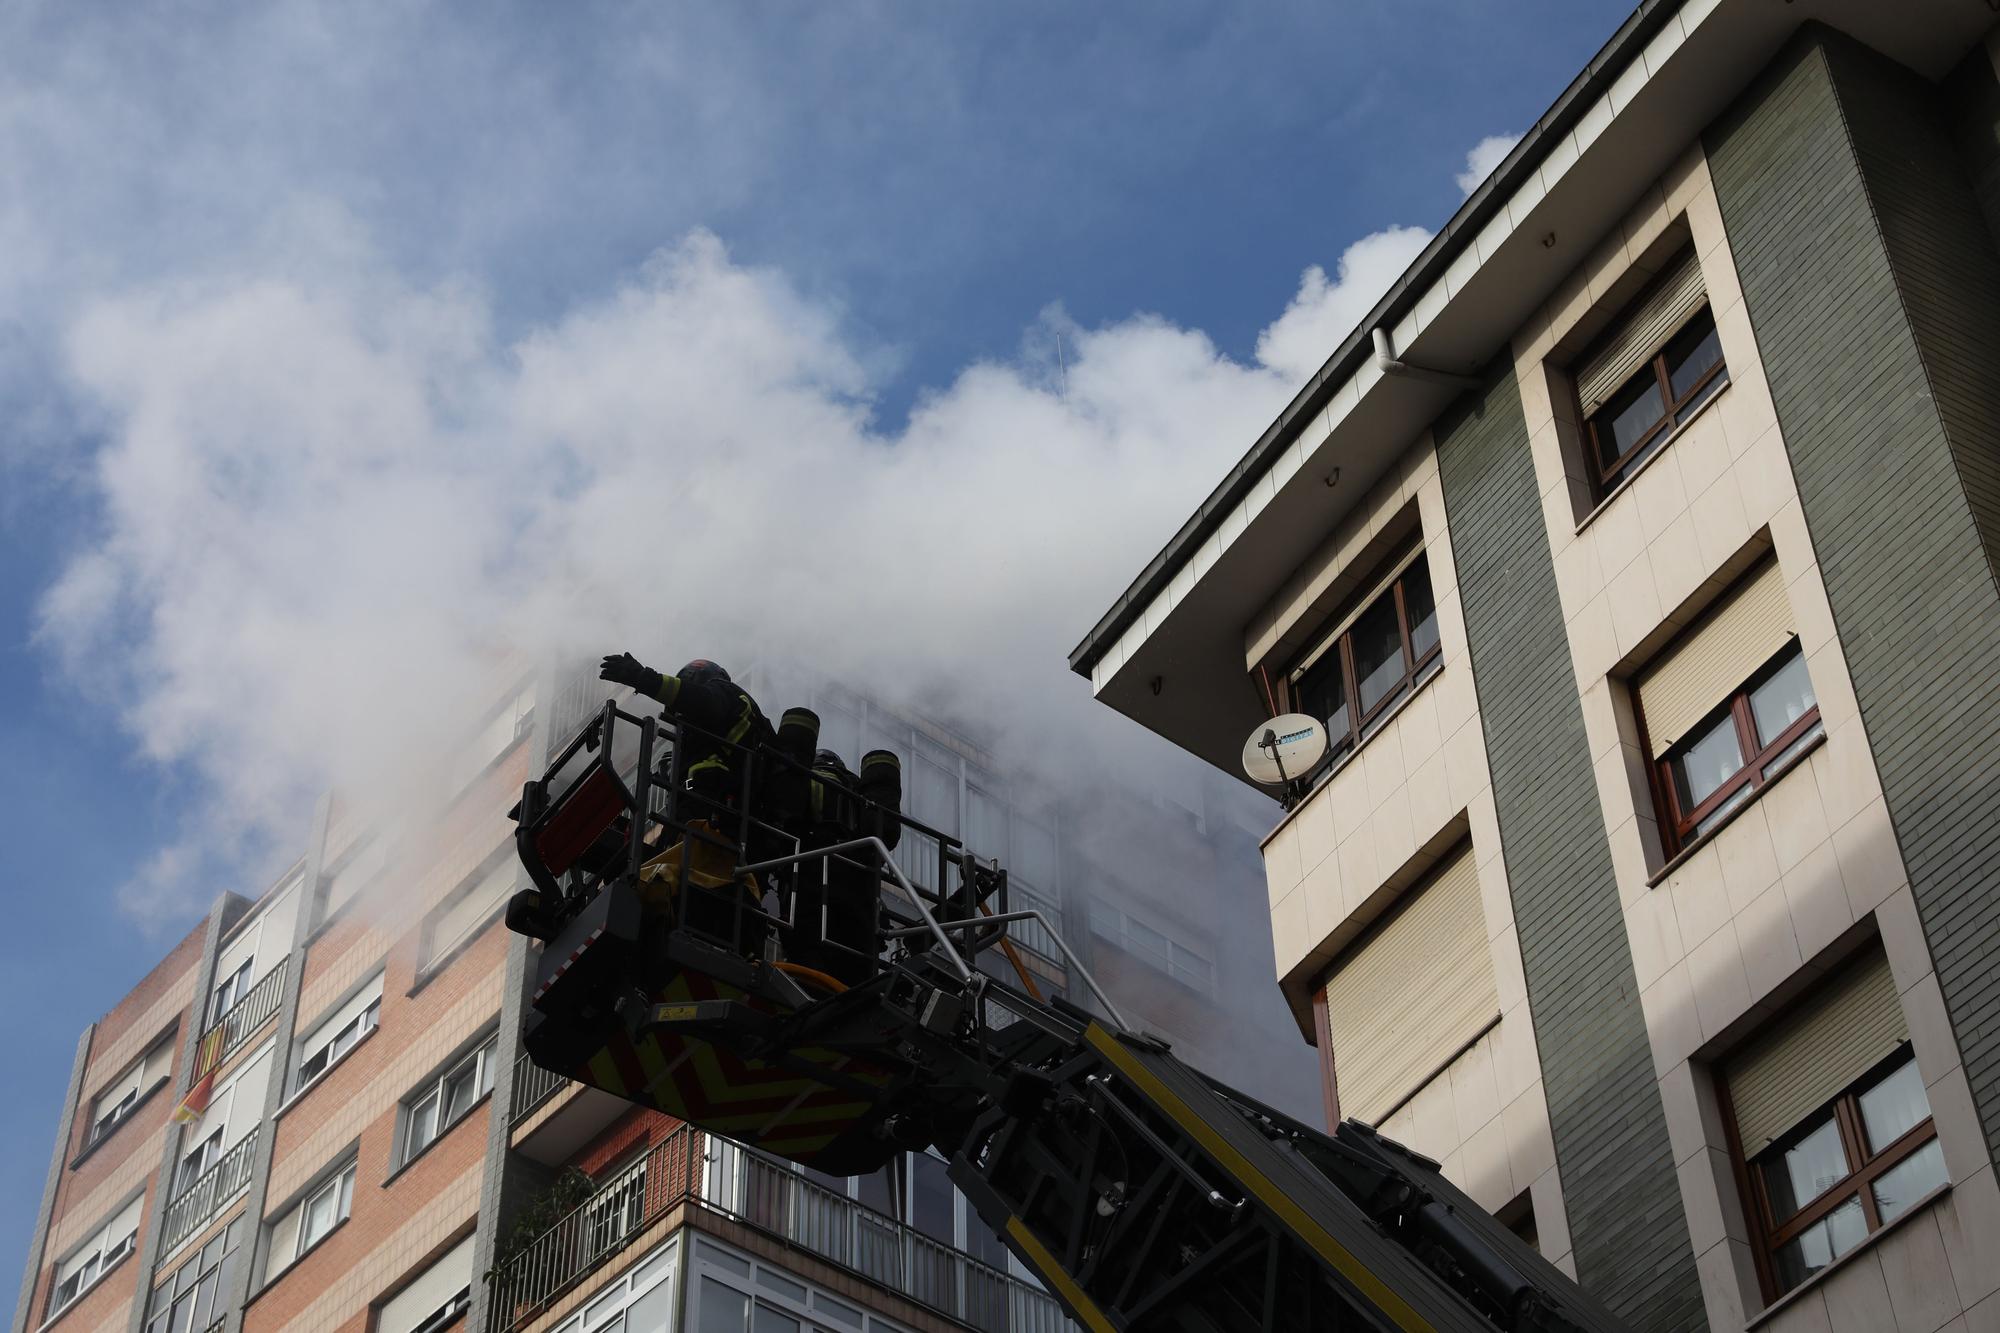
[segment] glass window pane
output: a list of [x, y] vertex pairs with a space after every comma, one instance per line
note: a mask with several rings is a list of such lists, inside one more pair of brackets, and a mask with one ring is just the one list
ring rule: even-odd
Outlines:
[[1871, 1154], [1880, 1153], [1905, 1133], [1930, 1115], [1926, 1093], [1917, 1064], [1911, 1056], [1858, 1097], [1861, 1114]]
[[912, 1158], [912, 1202], [911, 1225], [924, 1234], [947, 1245], [955, 1245], [955, 1191], [949, 1181], [944, 1163], [926, 1154], [914, 1154]]
[[452, 1073], [445, 1082], [445, 1108], [442, 1115], [442, 1123], [446, 1125], [452, 1124], [469, 1109], [476, 1096], [475, 1088], [476, 1069], [475, 1065], [467, 1065]]
[[1439, 642], [1435, 602], [1428, 573], [1427, 557], [1420, 555], [1403, 576], [1404, 607], [1409, 625], [1413, 655], [1419, 660]]
[[1866, 1234], [1866, 1223], [1858, 1197], [1845, 1203], [1776, 1253], [1780, 1287], [1788, 1289], [1816, 1273], [1857, 1244]]
[[1815, 721], [1790, 743], [1764, 763], [1762, 773], [1767, 778], [1774, 776], [1794, 758], [1824, 734], [1824, 727], [1819, 721]]
[[1594, 417], [1602, 468], [1610, 469], [1644, 437], [1665, 415], [1665, 405], [1660, 395], [1656, 373], [1649, 363], [1619, 390]]
[[1300, 710], [1325, 722], [1335, 747], [1351, 735], [1352, 721], [1347, 705], [1339, 644], [1334, 644], [1297, 680], [1296, 694]]
[[698, 1333], [745, 1333], [749, 1308], [749, 1297], [704, 1275], [699, 1288], [699, 1305], [696, 1326]]
[[1695, 836], [1705, 834], [1719, 826], [1731, 812], [1747, 802], [1754, 795], [1756, 788], [1746, 783], [1697, 823], [1693, 832]]
[[911, 772], [910, 811], [916, 820], [949, 836], [958, 836], [958, 776], [926, 758], [917, 757]]
[[1401, 634], [1393, 595], [1385, 595], [1366, 610], [1350, 632], [1361, 712], [1365, 713], [1390, 695], [1404, 678]]
[[855, 1178], [855, 1197], [862, 1205], [893, 1217], [901, 1217], [901, 1210], [898, 1205], [893, 1163], [869, 1174]]
[[1822, 1124], [1790, 1147], [1759, 1159], [1770, 1200], [1774, 1223], [1781, 1223], [1851, 1173], [1836, 1123], [1829, 1114]]
[[760, 1303], [755, 1308], [753, 1327], [753, 1333], [799, 1333], [801, 1325], [799, 1320]]
[[1794, 645], [1788, 659], [1767, 679], [1750, 692], [1749, 699], [1757, 734], [1761, 743], [1768, 745], [1814, 706], [1815, 698], [1803, 653]]
[[1670, 387], [1674, 400], [1678, 402], [1710, 368], [1721, 361], [1721, 351], [1713, 320], [1709, 311], [1705, 310], [1698, 314], [1668, 343], [1665, 352]]
[[1744, 763], [1733, 716], [1725, 711], [1683, 743], [1672, 764], [1683, 814], [1692, 811], [1742, 768]]
[[1012, 858], [1009, 869], [1029, 885], [1050, 893], [1057, 891], [1059, 879], [1059, 855], [1057, 841], [1053, 829], [1038, 821], [1017, 814], [1012, 826]]
[[1945, 1183], [1946, 1175], [1940, 1142], [1933, 1139], [1875, 1180], [1873, 1190], [1881, 1220], [1885, 1225], [1904, 1212], [1913, 1203]]
[[409, 1154], [413, 1154], [427, 1144], [435, 1137], [437, 1128], [438, 1097], [436, 1092], [428, 1095], [412, 1108], [409, 1133]]

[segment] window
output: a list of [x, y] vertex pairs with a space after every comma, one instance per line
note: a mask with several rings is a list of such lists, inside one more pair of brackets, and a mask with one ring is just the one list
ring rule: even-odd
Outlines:
[[143, 1333], [201, 1333], [225, 1313], [243, 1223], [240, 1217], [155, 1287], [148, 1301], [148, 1316]]
[[433, 1263], [384, 1304], [375, 1326], [377, 1333], [433, 1333], [458, 1317], [469, 1305], [470, 1286], [473, 1275], [474, 1237], [468, 1236], [452, 1249]]
[[592, 1255], [607, 1253], [622, 1244], [627, 1236], [636, 1231], [645, 1219], [647, 1152], [643, 1147], [636, 1158], [610, 1173], [586, 1206], [585, 1229], [587, 1244]]
[[386, 839], [378, 837], [367, 846], [348, 856], [339, 868], [324, 882], [317, 925], [331, 919], [377, 877], [386, 865], [388, 848]]
[[529, 686], [516, 694], [498, 709], [454, 757], [447, 779], [447, 790], [457, 791], [483, 772], [532, 731], [535, 696], [533, 687]]
[[297, 1086], [301, 1091], [326, 1072], [378, 1026], [381, 1006], [382, 978], [378, 975], [371, 983], [360, 990], [315, 1029], [301, 1045], [302, 1057], [297, 1077]]
[[1090, 905], [1090, 920], [1093, 933], [1185, 985], [1203, 992], [1211, 991], [1214, 983], [1213, 961], [1188, 944], [1108, 904], [1095, 902]]
[[410, 1160], [462, 1118], [493, 1086], [496, 1041], [489, 1038], [480, 1048], [457, 1063], [408, 1105], [403, 1161]]
[[1336, 962], [1325, 983], [1325, 1003], [1340, 1114], [1379, 1126], [1438, 1072], [1484, 1033], [1500, 1015], [1477, 870], [1468, 842], [1446, 857], [1426, 882], [1405, 892]]
[[442, 902], [425, 923], [421, 966], [428, 967], [469, 939], [498, 912], [516, 887], [518, 862], [509, 846], [507, 855], [472, 876]]
[[251, 987], [250, 980], [254, 959], [246, 958], [214, 988], [209, 1022], [212, 1026], [244, 999]]
[[1601, 499], [1636, 472], [1693, 413], [1727, 383], [1727, 372], [1696, 258], [1691, 248], [1669, 263], [1631, 310], [1576, 368], [1576, 379], [1595, 492]]
[[304, 1198], [280, 1215], [271, 1228], [269, 1275], [274, 1277], [306, 1254], [351, 1215], [356, 1164], [350, 1161], [341, 1169], [310, 1189]]
[[221, 1155], [224, 1126], [218, 1125], [209, 1134], [184, 1153], [175, 1176], [173, 1194], [178, 1195], [183, 1192], [213, 1166]]
[[1660, 765], [1661, 784], [1676, 844], [1681, 846], [1713, 829], [1821, 733], [1820, 717], [1802, 650], [1795, 641], [1693, 730], [1689, 738], [1672, 748]]
[[1335, 633], [1326, 637], [1291, 674], [1291, 695], [1296, 709], [1325, 721], [1329, 736], [1329, 763], [1350, 752], [1386, 717], [1389, 708], [1428, 678], [1442, 661], [1437, 619], [1425, 554], [1419, 550]]
[[1745, 577], [1635, 680], [1634, 694], [1648, 746], [1669, 856], [1713, 830], [1821, 734], [1819, 712], [1778, 564], [1769, 558]]
[[141, 1196], [132, 1200], [106, 1224], [57, 1265], [46, 1318], [52, 1318], [80, 1298], [108, 1270], [134, 1250], [143, 1200]]
[[1834, 977], [1803, 1005], [1726, 1062], [1722, 1072], [1741, 1159], [1747, 1164], [1748, 1206], [1769, 1296], [1774, 1298], [1823, 1268], [1947, 1181], [1944, 1164], [1887, 959], [1877, 945]]
[[87, 1144], [94, 1144], [104, 1138], [133, 1111], [141, 1100], [168, 1079], [173, 1061], [173, 1044], [171, 1035], [159, 1041], [93, 1098]]

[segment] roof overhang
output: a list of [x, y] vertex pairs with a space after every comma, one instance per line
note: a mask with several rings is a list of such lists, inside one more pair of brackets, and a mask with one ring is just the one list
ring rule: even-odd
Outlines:
[[1930, 78], [1942, 77], [1996, 21], [1993, 10], [1969, 0], [1917, 0], [1894, 6], [1871, 0], [1646, 0], [1341, 345], [1070, 655], [1071, 669], [1090, 678], [1097, 698], [1236, 776], [1242, 739], [1268, 712], [1244, 665], [1245, 625], [1450, 401], [1452, 390], [1404, 378], [1385, 378], [1375, 364], [1372, 332], [1386, 327], [1399, 359], [1466, 374], [1487, 366], [1707, 125], [1720, 114], [1803, 24], [1816, 20], [1843, 31]]

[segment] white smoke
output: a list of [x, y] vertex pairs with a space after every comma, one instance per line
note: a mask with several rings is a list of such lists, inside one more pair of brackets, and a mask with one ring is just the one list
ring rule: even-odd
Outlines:
[[[39, 636], [73, 676], [118, 708], [149, 754], [197, 782], [210, 817], [151, 865], [124, 900], [149, 923], [182, 920], [213, 892], [195, 848], [249, 848], [294, 834], [310, 794], [333, 784], [406, 803], [425, 766], [488, 703], [501, 659], [626, 649], [668, 669], [688, 656], [772, 652], [874, 684], [893, 699], [943, 699], [1030, 748], [1077, 726], [1139, 744], [1066, 669], [1065, 652], [1296, 389], [1300, 366], [1323, 357], [1393, 272], [1371, 258], [1413, 247], [1414, 228], [1380, 234], [1349, 247], [1337, 284], [1312, 271], [1249, 365], [1224, 356], [1201, 334], [1148, 315], [1083, 329], [1051, 309], [1013, 358], [970, 365], [891, 431], [870, 416], [876, 354], [846, 334], [839, 311], [805, 297], [779, 272], [735, 263], [715, 236], [699, 231], [664, 249], [619, 288], [519, 337], [501, 338], [477, 289], [413, 287], [335, 226], [344, 242], [316, 261], [148, 286], [94, 302], [68, 327], [65, 367], [104, 429], [92, 482], [99, 519], [42, 602]], [[1048, 353], [1058, 330], [1066, 343], [1066, 381]]]

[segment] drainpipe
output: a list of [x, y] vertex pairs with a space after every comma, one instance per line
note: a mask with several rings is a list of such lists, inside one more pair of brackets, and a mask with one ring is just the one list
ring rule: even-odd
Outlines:
[[1377, 325], [1372, 333], [1376, 365], [1386, 375], [1402, 377], [1467, 390], [1480, 387], [1483, 382], [1480, 378], [1409, 364], [1395, 358], [1387, 330]]

